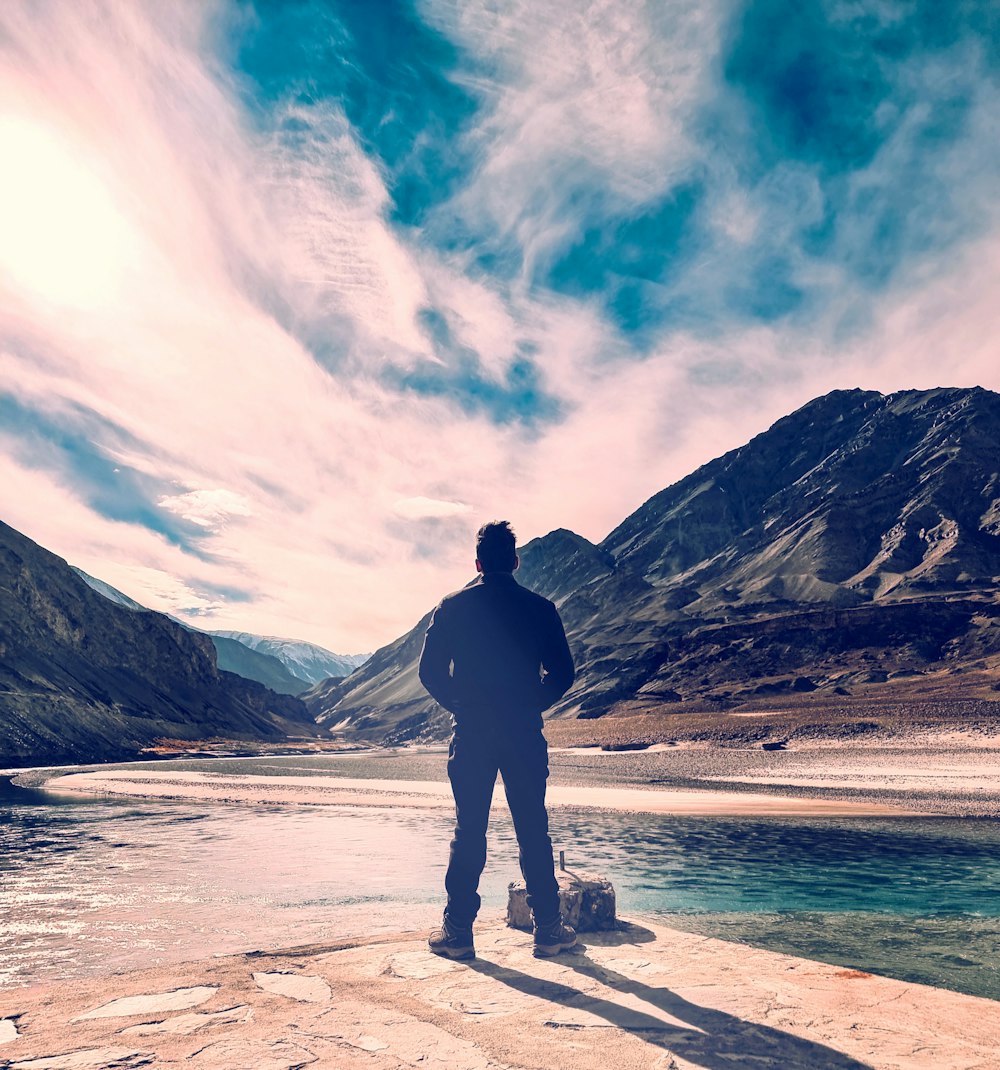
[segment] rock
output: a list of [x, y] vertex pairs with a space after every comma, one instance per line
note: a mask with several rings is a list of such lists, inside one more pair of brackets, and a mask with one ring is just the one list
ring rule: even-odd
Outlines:
[[186, 1010], [204, 1003], [215, 995], [218, 990], [217, 986], [198, 986], [163, 992], [123, 997], [89, 1011], [72, 1020], [75, 1022], [108, 1017], [123, 1017], [169, 1011]]
[[80, 1049], [49, 1057], [33, 1058], [22, 1061], [0, 1064], [10, 1070], [134, 1070], [151, 1065], [157, 1060], [153, 1053], [118, 1048], [102, 1047], [103, 1048]]
[[94, 589], [63, 560], [0, 521], [0, 767], [88, 763], [131, 758], [158, 738], [185, 739], [235, 738], [284, 741], [289, 734], [317, 734], [317, 729], [303, 702], [293, 696], [276, 694], [257, 682], [219, 669], [211, 637], [190, 631], [165, 615], [118, 603]]
[[241, 1004], [215, 1012], [196, 1012], [178, 1015], [161, 1021], [141, 1024], [120, 1030], [121, 1036], [136, 1035], [152, 1035], [159, 1034], [190, 1035], [206, 1028], [250, 1022], [253, 1013], [249, 1005]]
[[303, 1002], [323, 1003], [330, 999], [332, 994], [330, 987], [323, 979], [316, 976], [280, 973], [255, 972], [253, 978], [258, 987], [265, 991]]
[[390, 1047], [386, 1042], [370, 1035], [363, 1034], [354, 1039], [344, 1037], [344, 1042], [351, 1046], [367, 1052], [376, 1052], [386, 1050]]
[[[617, 929], [615, 891], [610, 881], [598, 875], [565, 871], [557, 871], [560, 895], [560, 905], [565, 922], [580, 932]], [[523, 930], [532, 930], [532, 916], [527, 904], [527, 893], [523, 879], [509, 884], [507, 924], [511, 927]]]

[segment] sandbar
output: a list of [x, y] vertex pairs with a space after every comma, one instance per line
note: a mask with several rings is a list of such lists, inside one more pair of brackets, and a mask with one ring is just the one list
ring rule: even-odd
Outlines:
[[[206, 771], [109, 770], [71, 773], [46, 780], [44, 788], [53, 791], [139, 798], [253, 804], [363, 806], [401, 808], [453, 808], [450, 786], [443, 782], [344, 778], [339, 776], [274, 776]], [[620, 812], [716, 816], [732, 815], [818, 817], [909, 815], [914, 812], [896, 804], [860, 799], [837, 799], [703, 789], [691, 789], [550, 785], [547, 796], [549, 806], [612, 810]], [[494, 808], [507, 807], [501, 789], [494, 794]]]

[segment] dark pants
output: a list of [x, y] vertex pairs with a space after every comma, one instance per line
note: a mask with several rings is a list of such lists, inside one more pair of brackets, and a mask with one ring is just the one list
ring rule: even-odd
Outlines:
[[482, 903], [476, 889], [486, 861], [489, 813], [497, 772], [501, 773], [519, 847], [520, 866], [527, 886], [527, 901], [537, 921], [548, 922], [559, 913], [559, 899], [545, 801], [545, 790], [548, 771], [547, 744], [540, 730], [506, 731], [477, 728], [473, 731], [457, 729], [449, 751], [448, 772], [456, 804], [456, 824], [445, 882], [448, 899], [446, 910], [449, 920], [458, 927], [470, 927]]

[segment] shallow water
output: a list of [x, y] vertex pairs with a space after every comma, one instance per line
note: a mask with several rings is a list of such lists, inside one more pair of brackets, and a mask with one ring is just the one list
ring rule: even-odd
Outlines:
[[[0, 793], [0, 985], [24, 984], [243, 950], [335, 940], [347, 935], [428, 927], [438, 916], [452, 818], [448, 812], [324, 807], [286, 808], [71, 799], [8, 787]], [[621, 914], [656, 914], [669, 925], [998, 999], [996, 954], [1000, 931], [1000, 823], [949, 819], [720, 819], [555, 811], [552, 837], [567, 853], [568, 868], [602, 872], [615, 882]], [[503, 909], [507, 882], [517, 875], [516, 848], [507, 815], [496, 815], [491, 831], [490, 862], [482, 883], [485, 910]]]

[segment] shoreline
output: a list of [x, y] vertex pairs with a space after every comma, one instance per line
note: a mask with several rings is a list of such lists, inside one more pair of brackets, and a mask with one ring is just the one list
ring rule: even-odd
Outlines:
[[[111, 770], [63, 774], [44, 781], [40, 786], [46, 792], [191, 802], [202, 801], [237, 804], [437, 808], [452, 809], [453, 802], [448, 782], [384, 779], [361, 779], [336, 776], [275, 776], [179, 771], [125, 771]], [[893, 803], [725, 790], [714, 786], [683, 788], [577, 786], [554, 784], [548, 787], [547, 802], [551, 808], [572, 808], [686, 816], [901, 817], [921, 816], [919, 811]], [[493, 809], [506, 809], [503, 791], [494, 793]]]
[[[573, 738], [580, 726], [548, 722], [551, 805], [658, 813], [751, 814], [923, 815], [944, 817], [1000, 819], [1000, 725], [913, 724], [904, 731], [865, 733], [858, 737], [842, 732], [811, 739], [772, 736], [771, 743], [677, 737], [655, 742], [602, 744]], [[237, 785], [240, 773], [276, 772], [285, 791], [280, 799], [272, 788], [254, 793], [245, 784], [229, 796], [217, 788], [200, 792], [203, 798], [234, 803], [378, 805], [370, 796], [377, 780], [403, 781], [381, 786], [396, 793], [393, 803], [423, 807], [434, 805], [434, 794], [447, 793], [446, 746], [440, 743], [408, 744], [390, 748], [342, 743], [304, 750], [298, 746], [232, 754], [229, 742], [220, 740], [194, 744], [198, 750], [114, 763], [10, 768], [2, 773], [14, 786], [58, 791], [96, 786], [64, 782], [76, 774], [117, 779], [106, 792], [124, 797], [192, 799], [190, 782], [170, 793], [163, 785], [164, 774], [182, 770], [233, 770], [232, 784]], [[306, 774], [327, 776], [324, 787], [338, 786], [339, 801], [328, 791], [297, 799], [288, 788]], [[126, 769], [136, 783], [126, 790], [121, 772]], [[641, 719], [615, 718], [625, 726]], [[669, 804], [665, 792], [677, 793]]]
[[461, 964], [429, 955], [422, 933], [408, 932], [244, 953], [101, 977], [0, 991], [0, 1065], [12, 1070], [186, 1065], [198, 1070], [254, 1066], [280, 1070], [310, 1065], [348, 1070], [394, 1070], [408, 1066], [494, 1070], [507, 1066], [684, 1070], [743, 1065], [772, 1070], [988, 1070], [1000, 1027], [1000, 1003], [666, 928], [640, 915], [613, 932], [584, 934], [580, 950], [543, 961], [531, 957], [530, 938], [489, 917], [476, 926], [477, 960]]
[[[664, 814], [838, 816], [927, 816], [1000, 819], [1000, 749], [978, 733], [950, 732], [829, 746], [792, 743], [780, 750], [698, 743], [620, 750], [550, 745], [548, 795], [550, 805]], [[136, 798], [214, 801], [251, 804], [451, 807], [444, 746], [422, 745], [305, 755], [279, 754], [162, 759], [115, 765], [11, 771], [8, 776], [18, 786]], [[497, 790], [495, 800], [502, 805], [504, 792]]]

